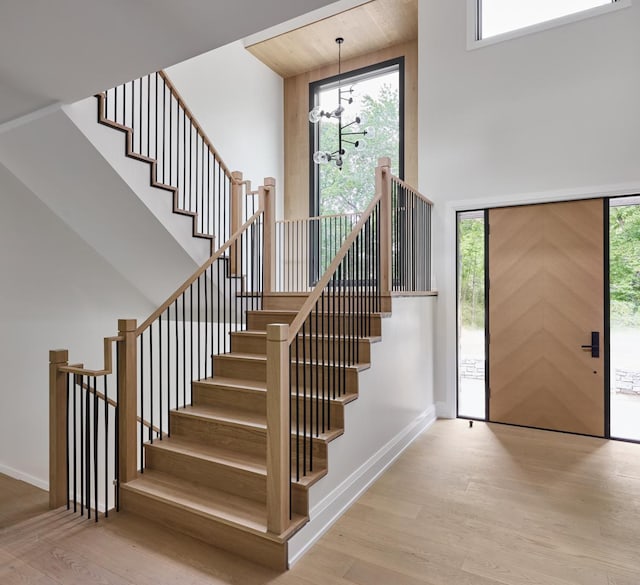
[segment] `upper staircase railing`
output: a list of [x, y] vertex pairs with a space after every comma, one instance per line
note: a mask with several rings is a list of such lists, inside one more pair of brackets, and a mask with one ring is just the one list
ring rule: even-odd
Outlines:
[[98, 95], [99, 103], [99, 121], [127, 132], [127, 155], [151, 163], [151, 184], [172, 191], [174, 195], [173, 210], [177, 213], [193, 217], [193, 236], [216, 240], [212, 245], [212, 251], [228, 240], [233, 230], [231, 224], [232, 194], [233, 186], [238, 183], [173, 84], [164, 71], [159, 71], [110, 89]]
[[276, 292], [310, 292], [333, 259], [344, 241], [360, 218], [360, 213], [351, 214], [339, 214], [277, 221], [275, 227], [276, 249]]

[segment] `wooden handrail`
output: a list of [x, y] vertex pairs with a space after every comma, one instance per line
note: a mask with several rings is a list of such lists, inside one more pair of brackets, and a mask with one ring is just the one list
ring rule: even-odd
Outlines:
[[410, 191], [429, 205], [433, 206], [434, 204], [430, 199], [423, 195], [413, 187], [395, 175], [391, 175], [391, 180], [406, 189]]
[[378, 193], [373, 199], [349, 235], [344, 242], [331, 263], [322, 276], [290, 325], [289, 329], [288, 344], [291, 345], [295, 339], [297, 334], [316, 305], [326, 287], [356, 239], [378, 203], [382, 197], [382, 193]]
[[116, 342], [124, 341], [124, 337], [119, 336], [110, 337], [104, 338], [104, 368], [101, 370], [92, 370], [81, 367], [83, 366], [73, 365], [63, 366], [59, 368], [59, 371], [66, 373], [70, 373], [83, 376], [96, 377], [112, 374], [113, 370], [112, 349], [112, 344]]
[[230, 170], [224, 162], [222, 158], [202, 128], [202, 127], [186, 104], [184, 100], [164, 70], [160, 70], [158, 73], [163, 79], [170, 91], [175, 97], [177, 101], [184, 111], [186, 115], [192, 123], [198, 133], [224, 171], [229, 180], [233, 182], [232, 172]]
[[183, 294], [190, 285], [194, 282], [237, 241], [245, 230], [249, 228], [264, 211], [264, 207], [262, 202], [260, 202], [258, 209], [211, 257], [188, 278], [169, 298], [136, 329], [136, 337], [138, 337], [171, 305]]

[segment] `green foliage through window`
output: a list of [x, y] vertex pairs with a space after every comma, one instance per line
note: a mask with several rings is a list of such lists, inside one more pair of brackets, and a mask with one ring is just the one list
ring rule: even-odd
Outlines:
[[[392, 163], [392, 172], [399, 175], [400, 131], [400, 119], [399, 70], [391, 71], [385, 71], [380, 77], [380, 83], [365, 81], [354, 85], [356, 91], [361, 91], [362, 95], [351, 105], [345, 105], [343, 123], [347, 123], [357, 115], [361, 116], [364, 121], [359, 127], [354, 125], [353, 131], [371, 127], [374, 134], [364, 137], [367, 146], [363, 149], [347, 144], [344, 166], [341, 170], [332, 163], [319, 166], [319, 214], [323, 215], [362, 212], [375, 194], [375, 170], [379, 157], [390, 156]], [[321, 151], [335, 152], [338, 147], [338, 128], [336, 119], [327, 120], [323, 119], [319, 126], [319, 147]], [[329, 100], [328, 109], [334, 107], [337, 100], [337, 89], [326, 93], [326, 97], [321, 94], [321, 100]]]
[[472, 328], [484, 328], [485, 287], [484, 278], [484, 221], [478, 218], [460, 219], [458, 224], [459, 276], [459, 305], [461, 314], [462, 326]]
[[640, 326], [640, 205], [630, 205], [629, 206], [611, 207], [609, 216], [610, 226], [610, 288], [611, 310], [611, 324], [615, 326]]

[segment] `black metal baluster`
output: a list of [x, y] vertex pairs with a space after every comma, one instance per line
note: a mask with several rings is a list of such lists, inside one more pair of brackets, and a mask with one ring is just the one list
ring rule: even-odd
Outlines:
[[76, 386], [78, 383], [78, 378], [80, 381], [79, 385], [80, 391], [80, 483], [81, 505], [81, 515], [84, 516], [85, 488], [85, 433], [84, 428], [86, 419], [84, 415], [85, 407], [85, 395], [83, 385], [83, 376], [80, 377], [76, 376]]
[[98, 400], [97, 379], [94, 375], [93, 379], [94, 387], [93, 416], [93, 460], [94, 482], [94, 501], [95, 521], [98, 522]]
[[77, 378], [75, 374], [69, 374], [69, 376], [73, 376], [72, 390], [73, 394], [73, 491], [74, 513], [78, 512], [77, 511], [77, 438], [77, 386], [76, 382]]
[[150, 387], [149, 398], [150, 414], [148, 438], [149, 442], [153, 444], [154, 413], [154, 372], [153, 363], [154, 359], [153, 350], [153, 323], [149, 327], [149, 389]]
[[204, 376], [199, 372], [199, 376], [202, 378], [206, 378], [208, 369], [208, 363], [209, 359], [208, 355], [208, 341], [209, 337], [208, 330], [208, 309], [209, 305], [208, 300], [207, 269], [203, 274], [202, 278], [204, 282], [204, 295], [205, 303], [204, 307], [205, 311], [205, 328], [204, 339], [205, 343], [204, 356], [205, 361]]
[[91, 517], [91, 507], [90, 503], [91, 495], [91, 443], [90, 420], [91, 422], [90, 411], [89, 378], [87, 375], [87, 385], [84, 384], [84, 375], [82, 378], [82, 384], [85, 396], [85, 486], [86, 494], [85, 492], [87, 515], [89, 520]]
[[163, 429], [163, 387], [162, 364], [163, 347], [162, 336], [162, 313], [158, 318], [158, 377], [159, 395], [158, 399], [159, 405], [159, 437], [162, 441]]
[[144, 473], [144, 453], [143, 455], [144, 443], [144, 339], [143, 341], [144, 332], [141, 332], [140, 339], [140, 404], [140, 443], [139, 447], [140, 453], [140, 473]]
[[186, 357], [187, 350], [186, 347], [186, 309], [185, 305], [186, 301], [186, 291], [181, 294], [182, 300], [182, 329], [183, 347], [182, 351], [183, 371], [183, 396], [182, 407], [186, 406], [186, 392], [187, 380]]
[[115, 427], [114, 431], [115, 441], [115, 471], [114, 469], [116, 491], [115, 492], [116, 511], [120, 511], [119, 493], [120, 493], [119, 470], [119, 415], [120, 393], [120, 342], [117, 342], [116, 361], [117, 374], [116, 375], [116, 395], [115, 418]]
[[67, 510], [70, 510], [70, 501], [69, 497], [70, 489], [70, 430], [69, 428], [70, 424], [69, 418], [70, 420], [69, 411], [71, 406], [70, 401], [70, 389], [69, 378], [71, 374], [67, 373], [65, 377], [66, 385], [66, 396], [65, 419], [66, 445], [66, 490]]
[[167, 341], [166, 360], [167, 368], [166, 372], [167, 388], [166, 412], [167, 428], [167, 436], [170, 437], [170, 425], [171, 395], [171, 358], [170, 353], [171, 355], [170, 320], [170, 304], [166, 311], [167, 315], [166, 324], [166, 337]]
[[[198, 379], [200, 379], [201, 365], [201, 315], [200, 311], [201, 305], [201, 283], [199, 277], [196, 282], [197, 286], [197, 299], [198, 303], [197, 312], [197, 371]], [[205, 297], [206, 300], [206, 294]], [[193, 376], [192, 379], [193, 382]]]
[[104, 477], [105, 499], [105, 517], [108, 517], [109, 506], [108, 489], [108, 470], [109, 452], [108, 448], [109, 440], [109, 420], [108, 411], [109, 405], [107, 376], [105, 375], [103, 379], [104, 407], [104, 423], [105, 431], [104, 435], [105, 439], [104, 450]]
[[298, 333], [295, 340], [296, 346], [295, 372], [296, 386], [296, 409], [295, 407], [296, 415], [296, 481], [299, 481], [300, 477], [300, 403], [299, 365], [299, 341], [300, 333]]
[[175, 338], [175, 409], [178, 410], [180, 405], [179, 404], [179, 338], [178, 319], [179, 321], [178, 312], [178, 298], [174, 302], [174, 308], [175, 330], [174, 334]]
[[151, 77], [149, 74], [147, 77], [147, 142], [146, 144], [147, 148], [146, 157], [151, 158], [150, 154], [151, 152], [151, 118], [150, 120], [151, 112]]
[[190, 292], [190, 334], [189, 338], [190, 344], [189, 356], [190, 366], [190, 378], [188, 382], [189, 392], [189, 398], [191, 395], [191, 385], [194, 378], [194, 362], [193, 358], [194, 344], [193, 337], [194, 333], [193, 320], [194, 316], [193, 311], [194, 300], [193, 285], [192, 283], [189, 288]]

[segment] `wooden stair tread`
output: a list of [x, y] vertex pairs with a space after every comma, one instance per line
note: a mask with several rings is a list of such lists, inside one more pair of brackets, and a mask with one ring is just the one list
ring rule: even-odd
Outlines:
[[[235, 352], [229, 352], [231, 353], [221, 354], [215, 357], [217, 358], [248, 361], [256, 363], [264, 363], [267, 359], [265, 354], [255, 354]], [[356, 369], [360, 371], [370, 368], [370, 363], [359, 363], [347, 365], [339, 361], [326, 362], [324, 365], [331, 367], [343, 367]], [[299, 363], [309, 365], [318, 365], [322, 366], [323, 364], [319, 361], [310, 359], [304, 360], [299, 355]], [[294, 360], [292, 359], [291, 363], [293, 364]]]
[[162, 472], [146, 469], [138, 478], [124, 485], [123, 488], [143, 494], [156, 500], [194, 512], [211, 519], [280, 542], [285, 540], [306, 522], [306, 517], [294, 515], [286, 532], [280, 535], [274, 535], [267, 532], [267, 512], [265, 504], [239, 496], [186, 481]]
[[[214, 377], [203, 379], [193, 383], [205, 387], [222, 387], [241, 392], [243, 391], [247, 392], [266, 393], [266, 382], [251, 380], [244, 380], [232, 378], [214, 376]], [[331, 397], [326, 398], [332, 402], [337, 403], [347, 404], [358, 398], [358, 394], [354, 392], [350, 392], [341, 396]], [[307, 386], [308, 395], [315, 399], [315, 392], [312, 394], [309, 386]], [[296, 396], [295, 388], [292, 387], [291, 397]]]
[[[240, 331], [231, 332], [231, 336], [243, 336], [265, 338], [266, 340], [266, 330], [244, 330]], [[367, 340], [374, 344], [382, 340], [381, 336], [363, 336], [358, 338], [361, 340]], [[313, 333], [310, 333], [305, 335], [306, 338], [316, 338], [324, 340], [328, 340], [333, 339], [327, 335], [317, 335]]]
[[[227, 424], [232, 426], [247, 427], [257, 430], [266, 432], [267, 427], [266, 422], [266, 414], [258, 414], [248, 411], [231, 407], [224, 406], [193, 405], [172, 412], [179, 415], [186, 416], [192, 416], [212, 422]], [[337, 428], [326, 431], [316, 435], [313, 430], [305, 425], [305, 429], [301, 429], [300, 437], [316, 440], [323, 442], [329, 442], [343, 434], [344, 428]], [[295, 428], [295, 424], [292, 430], [292, 437], [294, 436]]]
[[229, 466], [259, 474], [266, 475], [266, 470], [264, 458], [252, 453], [242, 453], [218, 446], [214, 446], [192, 441], [185, 439], [173, 436], [160, 440], [155, 440], [152, 447], [158, 449], [175, 452], [211, 462]]
[[266, 414], [258, 414], [239, 408], [203, 405], [192, 405], [173, 412], [178, 415], [195, 417], [213, 422], [220, 422], [237, 426], [251, 427], [257, 429], [266, 430]]
[[212, 376], [214, 377], [206, 378], [193, 383], [204, 386], [219, 386], [239, 390], [266, 391], [266, 381], [243, 379], [234, 378], [219, 376]]
[[[169, 437], [162, 440], [155, 440], [153, 444], [147, 443], [146, 446], [152, 446], [152, 448], [175, 452], [214, 463], [228, 466], [266, 477], [266, 464], [264, 457], [249, 453], [242, 453], [221, 447], [209, 445], [174, 437]], [[296, 480], [295, 473], [291, 476], [292, 482], [303, 487], [308, 487], [326, 475], [327, 471], [324, 467], [323, 469], [311, 472], [307, 471], [307, 475]]]

